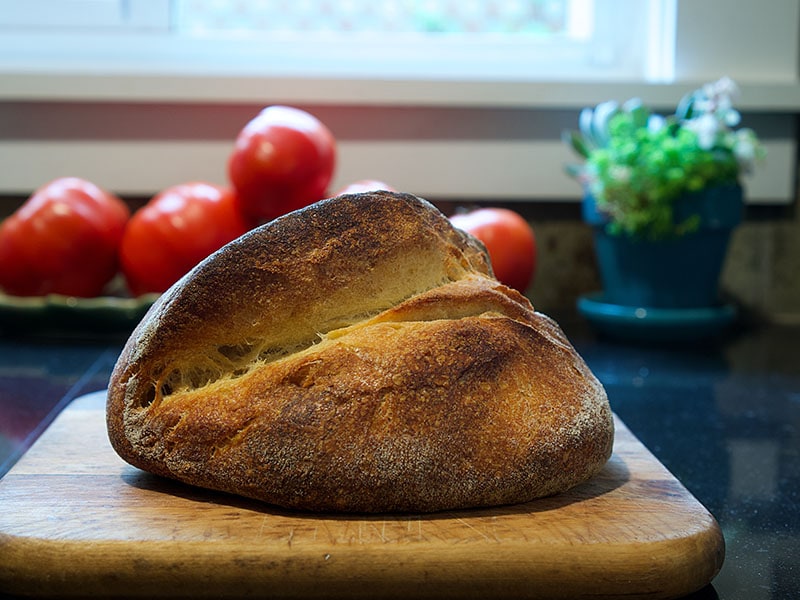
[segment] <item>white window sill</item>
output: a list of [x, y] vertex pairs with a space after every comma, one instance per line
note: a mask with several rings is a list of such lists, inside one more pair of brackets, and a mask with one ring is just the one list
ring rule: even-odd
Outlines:
[[[69, 101], [215, 103], [281, 103], [327, 105], [527, 108], [560, 109], [590, 106], [609, 98], [624, 99], [635, 97], [656, 108], [672, 108], [682, 95], [694, 89], [705, 81], [650, 82], [593, 80], [572, 81], [555, 79], [525, 80], [497, 78], [487, 79], [452, 76], [446, 79], [429, 79], [400, 77], [377, 79], [364, 77], [318, 76], [302, 77], [207, 73], [133, 72], [112, 74], [99, 70], [73, 72], [4, 68], [0, 67], [0, 101]], [[751, 112], [800, 112], [800, 81], [753, 80], [736, 80], [742, 89], [742, 96], [737, 102], [737, 108]]]
[[[121, 194], [149, 195], [172, 184], [198, 179], [226, 183], [225, 165], [237, 131], [264, 105], [279, 103], [310, 107], [328, 116], [339, 145], [339, 160], [332, 190], [357, 179], [382, 179], [396, 187], [428, 198], [472, 202], [499, 200], [575, 201], [581, 196], [578, 184], [564, 174], [564, 164], [576, 160], [559, 136], [562, 130], [576, 126], [578, 110], [605, 100], [639, 97], [658, 110], [672, 110], [681, 96], [703, 82], [662, 83], [475, 80], [454, 77], [447, 80], [297, 78], [236, 75], [105, 74], [101, 72], [17, 72], [0, 68], [0, 120], [18, 126], [0, 140], [0, 194], [26, 195], [46, 181], [61, 175], [80, 175]], [[796, 199], [796, 126], [800, 105], [800, 86], [797, 82], [739, 81], [743, 95], [737, 104], [768, 149], [768, 159], [746, 183], [750, 202], [787, 205]], [[229, 116], [225, 132], [212, 122], [221, 111]], [[140, 130], [117, 126], [132, 117]], [[176, 115], [184, 120], [182, 130], [174, 123]], [[366, 125], [362, 117], [366, 109], [372, 115]]]

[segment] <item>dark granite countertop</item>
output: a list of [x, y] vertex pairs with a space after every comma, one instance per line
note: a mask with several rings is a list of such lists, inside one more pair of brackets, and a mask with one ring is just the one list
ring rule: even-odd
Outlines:
[[[800, 327], [761, 326], [742, 331], [717, 344], [697, 347], [648, 347], [598, 339], [575, 316], [559, 320], [581, 354], [606, 387], [613, 409], [639, 438], [706, 507], [718, 519], [726, 538], [726, 560], [722, 571], [711, 585], [691, 598], [738, 600], [797, 598], [800, 593], [800, 373]], [[0, 337], [0, 477], [4, 474], [64, 406], [80, 395], [104, 388], [124, 340], [28, 339]]]

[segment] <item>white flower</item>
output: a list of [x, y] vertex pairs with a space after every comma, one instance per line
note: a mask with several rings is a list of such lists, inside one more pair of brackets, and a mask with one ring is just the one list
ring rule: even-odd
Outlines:
[[702, 89], [703, 96], [717, 107], [725, 110], [731, 108], [733, 104], [733, 98], [738, 97], [739, 93], [739, 89], [736, 83], [728, 77], [724, 77], [715, 82], [705, 84]]
[[689, 130], [694, 132], [698, 138], [698, 146], [702, 149], [709, 150], [714, 146], [717, 136], [721, 129], [719, 121], [715, 118], [713, 114], [705, 113], [693, 119], [688, 120], [684, 122], [684, 127]]
[[729, 108], [721, 114], [721, 120], [729, 127], [734, 127], [738, 125], [741, 121], [741, 116], [739, 112], [733, 108]]
[[700, 115], [712, 114], [726, 127], [733, 127], [739, 124], [741, 117], [738, 111], [733, 108], [735, 98], [739, 93], [739, 88], [733, 80], [727, 77], [723, 77], [718, 81], [704, 85], [694, 104], [694, 110]]
[[648, 119], [647, 126], [649, 133], [656, 133], [663, 129], [666, 125], [666, 120], [663, 116], [656, 114], [652, 114]]
[[716, 108], [714, 101], [710, 98], [706, 96], [699, 96], [694, 98], [692, 107], [695, 114], [700, 114], [713, 113]]
[[704, 88], [709, 96], [724, 97], [730, 101], [733, 97], [737, 97], [739, 93], [739, 86], [730, 78], [726, 76], [710, 84], [706, 84]]

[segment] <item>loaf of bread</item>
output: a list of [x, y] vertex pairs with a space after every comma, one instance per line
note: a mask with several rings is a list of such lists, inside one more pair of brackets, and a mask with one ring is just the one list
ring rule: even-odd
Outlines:
[[536, 312], [525, 297], [495, 280], [483, 244], [456, 228], [432, 204], [408, 194], [369, 192], [326, 200], [257, 228], [213, 254], [159, 298], [128, 340], [111, 376], [107, 405], [107, 425], [111, 443], [121, 457], [136, 467], [189, 484], [258, 499], [280, 507], [317, 511], [374, 512], [422, 512], [517, 503], [567, 490], [595, 475], [610, 457], [614, 433], [612, 416], [604, 389], [552, 319]]

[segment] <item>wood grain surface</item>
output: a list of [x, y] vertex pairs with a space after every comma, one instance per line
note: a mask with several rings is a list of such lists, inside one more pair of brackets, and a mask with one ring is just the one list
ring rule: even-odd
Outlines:
[[599, 477], [564, 494], [521, 505], [434, 514], [363, 516], [288, 512], [245, 499], [186, 486], [139, 471], [118, 458], [107, 441], [104, 419], [104, 394], [96, 393], [74, 401], [0, 483], [0, 593], [58, 597], [149, 597], [375, 598], [677, 598], [703, 587], [717, 574], [723, 561], [724, 544], [719, 527], [707, 510], [658, 462], [618, 419], [614, 455]]

